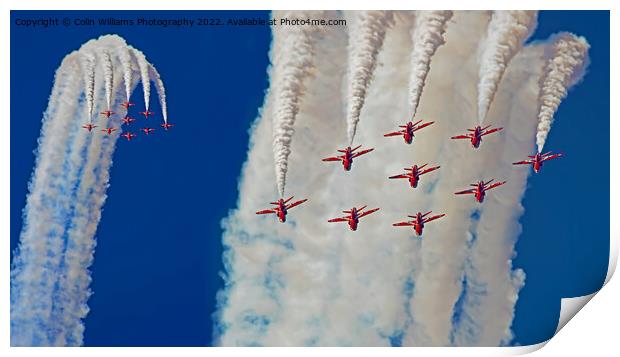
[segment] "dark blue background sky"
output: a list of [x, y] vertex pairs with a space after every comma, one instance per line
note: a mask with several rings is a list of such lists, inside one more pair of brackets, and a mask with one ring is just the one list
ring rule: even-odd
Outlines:
[[[94, 295], [88, 300], [91, 310], [86, 319], [85, 345], [96, 346], [201, 346], [210, 344], [216, 292], [221, 288], [221, 220], [236, 203], [238, 174], [246, 157], [249, 125], [256, 116], [268, 84], [266, 74], [270, 36], [269, 27], [164, 28], [152, 27], [58, 27], [35, 30], [16, 26], [11, 22], [11, 252], [16, 247], [22, 225], [21, 215], [34, 162], [33, 153], [56, 69], [65, 55], [90, 39], [106, 33], [118, 33], [130, 44], [143, 51], [161, 74], [167, 87], [170, 122], [178, 124], [171, 132], [131, 143], [119, 142], [114, 158], [108, 197], [97, 233], [98, 243], [92, 273]], [[545, 148], [564, 151], [567, 157], [546, 165], [542, 173], [531, 178], [524, 203], [523, 232], [518, 242], [515, 266], [526, 270], [526, 284], [520, 295], [513, 327], [518, 344], [532, 344], [551, 337], [559, 315], [560, 297], [582, 295], [595, 291], [603, 281], [607, 266], [609, 231], [609, 12], [541, 12], [534, 39], [546, 39], [550, 34], [565, 30], [585, 36], [592, 45], [590, 71], [562, 104]], [[12, 19], [25, 16], [152, 17], [269, 17], [268, 12], [47, 12], [12, 12]], [[132, 98], [141, 107], [141, 87]], [[158, 102], [151, 98], [152, 109], [159, 114]]]

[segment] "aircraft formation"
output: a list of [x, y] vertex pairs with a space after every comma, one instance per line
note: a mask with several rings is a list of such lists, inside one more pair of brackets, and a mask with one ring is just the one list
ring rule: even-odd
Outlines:
[[[135, 105], [134, 103], [127, 101], [120, 105], [125, 111], [125, 117], [121, 118], [122, 124], [128, 126], [137, 120], [129, 115], [129, 108]], [[104, 135], [111, 136], [121, 128], [108, 126], [107, 125], [100, 130]], [[117, 113], [109, 109], [99, 113], [108, 121], [111, 117]], [[128, 131], [127, 131], [119, 136], [123, 137], [128, 141], [132, 140], [138, 135]], [[156, 129], [149, 127], [143, 127], [138, 129], [148, 136], [152, 134]], [[90, 132], [98, 126], [91, 123], [87, 123], [81, 127]], [[173, 127], [175, 125], [165, 122], [159, 125], [166, 131]], [[155, 113], [146, 110], [138, 113], [145, 117], [145, 120]]]
[[[343, 149], [338, 149], [338, 155], [321, 159], [325, 162], [341, 162], [345, 171], [351, 171], [354, 159], [371, 152], [375, 149], [373, 148], [357, 151], [363, 145], [359, 145], [353, 148], [349, 146]], [[422, 175], [438, 170], [440, 166], [427, 167], [428, 163], [421, 165], [414, 164], [403, 169], [403, 173], [388, 177], [388, 179], [407, 179], [409, 186], [413, 189], [417, 188]], [[379, 210], [380, 208], [365, 210], [367, 206], [365, 205], [359, 208], [355, 207], [342, 211], [346, 216], [329, 219], [328, 223], [346, 222], [351, 231], [357, 231], [360, 219]], [[394, 227], [412, 227], [416, 235], [422, 235], [425, 224], [446, 216], [446, 214], [430, 215], [432, 210], [425, 213], [419, 212], [415, 214], [406, 216], [412, 220], [394, 223]], [[471, 194], [478, 203], [482, 204], [488, 191], [503, 185], [508, 181], [494, 182], [495, 178], [487, 181], [483, 180], [470, 184], [471, 188], [453, 193], [457, 195], [464, 195]], [[466, 134], [451, 137], [451, 139], [465, 139], [470, 140], [472, 148], [479, 149], [484, 136], [501, 131], [503, 128], [491, 128], [491, 124], [468, 129]], [[274, 208], [255, 212], [259, 215], [268, 214], [275, 214], [281, 222], [285, 222], [288, 210], [309, 200], [305, 199], [288, 204], [294, 198], [292, 196], [285, 200], [281, 198], [275, 202], [271, 202]], [[404, 125], [400, 125], [401, 130], [385, 134], [384, 137], [402, 136], [406, 144], [412, 144], [415, 137], [414, 132], [429, 126], [435, 122], [422, 123], [422, 119], [416, 122], [410, 121]], [[545, 161], [564, 156], [560, 153], [556, 154], [548, 153], [538, 153], [530, 156], [525, 160], [516, 162], [512, 165], [532, 165], [534, 172], [539, 173]]]

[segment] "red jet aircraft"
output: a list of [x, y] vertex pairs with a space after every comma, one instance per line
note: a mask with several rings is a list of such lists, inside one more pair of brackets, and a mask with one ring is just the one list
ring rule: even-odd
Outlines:
[[445, 214], [436, 215], [431, 217], [426, 217], [433, 211], [430, 211], [424, 214], [418, 212], [415, 216], [407, 215], [414, 220], [409, 221], [394, 223], [393, 226], [413, 226], [415, 231], [418, 236], [422, 234], [425, 223], [427, 223], [445, 216]]
[[137, 120], [128, 116], [125, 116], [122, 120], [123, 124], [127, 124], [128, 125], [132, 122], [133, 122]]
[[140, 130], [144, 132], [146, 135], [150, 135], [151, 132], [155, 131], [155, 129], [146, 127], [147, 128], [140, 128]]
[[160, 125], [161, 126], [165, 129], [163, 130], [168, 130], [170, 128], [174, 126], [174, 124], [170, 124], [166, 122]]
[[86, 129], [90, 132], [91, 132], [93, 128], [97, 127], [98, 126], [88, 123], [90, 124], [86, 124], [81, 127], [85, 129]]
[[367, 207], [366, 205], [358, 209], [354, 207], [350, 210], [346, 210], [342, 212], [348, 215], [340, 218], [329, 219], [328, 222], [348, 222], [349, 227], [351, 231], [356, 231], [359, 221], [359, 219], [363, 217], [373, 213], [379, 210], [380, 208], [371, 209], [362, 213], [362, 211]]
[[531, 164], [533, 167], [535, 173], [538, 173], [541, 169], [543, 165], [544, 161], [550, 160], [564, 156], [561, 153], [557, 154], [551, 154], [551, 152], [548, 152], [544, 154], [538, 153], [533, 156], [527, 156], [531, 159], [513, 163], [513, 165], [527, 165]]
[[130, 109], [128, 108], [135, 105], [135, 104], [131, 102], [127, 101], [121, 104], [121, 106], [127, 110]]
[[421, 166], [414, 165], [409, 168], [403, 168], [407, 171], [406, 173], [389, 177], [389, 179], [408, 179], [411, 187], [416, 188], [418, 184], [420, 176], [426, 173], [436, 170], [440, 168], [440, 166], [430, 168], [423, 170], [422, 169], [429, 164], [425, 164]]
[[360, 145], [352, 149], [350, 146], [343, 150], [336, 150], [344, 154], [334, 157], [330, 157], [322, 159], [322, 161], [342, 161], [343, 166], [345, 171], [350, 171], [353, 159], [362, 155], [370, 152], [374, 150], [374, 148], [363, 150], [359, 152], [354, 152], [362, 146]]
[[107, 110], [100, 113], [101, 114], [105, 116], [109, 119], [112, 114], [114, 114], [116, 113], [110, 110]]
[[389, 133], [384, 135], [384, 137], [399, 136], [403, 136], [404, 140], [407, 144], [411, 144], [413, 140], [414, 136], [414, 132], [417, 131], [434, 123], [435, 122], [429, 122], [419, 125], [422, 121], [421, 119], [415, 123], [409, 122], [405, 125], [398, 126], [403, 129], [399, 131]]
[[137, 136], [138, 135], [128, 132], [125, 133], [120, 136], [126, 137], [127, 141], [131, 141], [133, 138]]
[[286, 204], [295, 196], [292, 196], [285, 200], [281, 198], [275, 202], [269, 202], [273, 205], [276, 205], [276, 207], [272, 209], [269, 209], [256, 212], [257, 215], [268, 214], [276, 214], [280, 222], [284, 223], [286, 220], [287, 211], [292, 208], [301, 204], [307, 201], [307, 199], [300, 200], [290, 204]]
[[146, 110], [142, 112], [140, 112], [138, 113], [146, 117], [144, 118], [147, 119], [148, 119], [149, 116], [154, 114], [153, 112]]
[[101, 130], [103, 132], [107, 134], [105, 135], [110, 135], [115, 131], [119, 129], [111, 127], [110, 128], [106, 128]]
[[492, 179], [486, 182], [482, 180], [475, 184], [470, 184], [470, 186], [474, 186], [474, 188], [454, 193], [457, 195], [464, 194], [474, 194], [476, 201], [482, 203], [484, 199], [486, 191], [502, 185], [506, 183], [506, 181], [493, 183], [494, 184], [488, 185], [495, 179]]
[[489, 125], [483, 128], [477, 126], [473, 129], [467, 129], [470, 133], [462, 135], [451, 137], [451, 139], [470, 139], [471, 143], [474, 148], [478, 148], [480, 146], [483, 136], [502, 130], [504, 128], [496, 128], [488, 130], [492, 125]]

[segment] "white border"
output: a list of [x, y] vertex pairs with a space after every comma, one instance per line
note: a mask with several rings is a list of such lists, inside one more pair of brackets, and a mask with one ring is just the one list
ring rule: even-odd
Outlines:
[[[619, 62], [618, 51], [618, 2], [606, 0], [573, 1], [535, 0], [506, 1], [478, 0], [460, 1], [456, 0], [410, 1], [401, 0], [361, 1], [349, 2], [333, 0], [308, 0], [289, 2], [282, 0], [231, 0], [218, 2], [194, 0], [161, 1], [157, 0], [57, 0], [53, 1], [37, 0], [0, 0], [2, 51], [0, 57], [0, 78], [4, 79], [1, 86], [0, 108], [5, 124], [0, 133], [2, 174], [0, 178], [0, 197], [9, 197], [10, 189], [8, 172], [10, 156], [10, 109], [9, 105], [10, 71], [9, 57], [10, 51], [10, 10], [134, 10], [138, 9], [161, 10], [295, 9], [512, 9], [542, 9], [546, 10], [611, 9], [611, 118], [617, 118], [611, 121], [610, 137], [618, 132], [618, 84], [620, 80], [616, 66]], [[329, 348], [294, 348], [264, 348], [260, 349], [226, 348], [209, 349], [199, 348], [126, 348], [100, 349], [8, 348], [9, 344], [9, 243], [5, 238], [0, 249], [3, 259], [0, 271], [1, 291], [0, 333], [3, 347], [14, 355], [44, 354], [48, 356], [63, 356], [88, 353], [103, 356], [109, 354], [163, 356], [180, 353], [202, 356], [206, 353], [221, 355], [236, 355], [244, 353], [261, 356], [272, 356], [296, 354], [308, 356], [318, 354], [352, 354], [364, 356], [377, 353], [386, 354], [408, 354], [421, 352], [425, 355], [449, 355], [482, 356], [522, 354], [536, 350], [546, 344], [513, 348], [426, 348], [413, 351], [406, 348], [349, 348], [345, 349]], [[609, 283], [617, 263], [620, 231], [617, 219], [620, 215], [618, 204], [620, 199], [617, 185], [612, 184], [610, 214], [611, 224], [610, 264], [606, 280], [607, 284], [601, 293], [594, 297], [595, 303], [587, 305], [575, 319], [582, 321], [568, 324], [539, 355], [558, 356], [591, 353], [592, 349], [602, 351], [617, 351], [617, 328], [613, 318], [619, 316], [620, 285], [617, 281]], [[619, 143], [611, 139], [611, 182], [620, 183], [619, 169], [613, 158], [618, 157]], [[10, 209], [8, 200], [1, 207], [1, 225], [4, 232], [8, 232]]]

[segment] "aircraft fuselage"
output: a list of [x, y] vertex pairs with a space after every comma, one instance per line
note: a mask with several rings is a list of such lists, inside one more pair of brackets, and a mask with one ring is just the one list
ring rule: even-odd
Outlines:
[[535, 173], [538, 173], [542, 167], [543, 163], [543, 161], [541, 160], [539, 155], [537, 155], [534, 160], [533, 163], [533, 169]]
[[286, 205], [284, 205], [283, 201], [281, 198], [278, 202], [278, 206], [276, 209], [276, 211], [279, 221], [283, 223], [286, 221], [286, 216], [287, 212]]
[[404, 139], [407, 144], [411, 144], [414, 137], [413, 126], [410, 121], [406, 126], [404, 133]]
[[481, 203], [484, 201], [485, 193], [484, 189], [481, 189], [480, 187], [476, 190], [475, 195], [475, 197], [477, 201]]
[[352, 165], [353, 159], [352, 154], [348, 150], [344, 155], [344, 157], [342, 161], [343, 167], [345, 171], [350, 171]]

